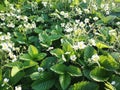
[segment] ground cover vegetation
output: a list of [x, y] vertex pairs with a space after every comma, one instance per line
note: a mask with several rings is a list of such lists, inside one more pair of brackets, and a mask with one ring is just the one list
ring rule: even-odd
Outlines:
[[120, 90], [120, 0], [1, 0], [0, 3], [0, 90]]

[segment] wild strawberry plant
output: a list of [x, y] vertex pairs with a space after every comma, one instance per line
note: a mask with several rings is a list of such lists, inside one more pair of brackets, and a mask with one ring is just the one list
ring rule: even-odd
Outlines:
[[62, 90], [119, 90], [120, 88], [120, 20], [120, 15], [119, 0], [57, 0], [8, 0], [2, 0], [0, 3], [0, 63], [0, 90]]

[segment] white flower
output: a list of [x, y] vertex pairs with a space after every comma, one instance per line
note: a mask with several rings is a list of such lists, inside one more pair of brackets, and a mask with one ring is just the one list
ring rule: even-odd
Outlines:
[[112, 7], [115, 7], [115, 3], [112, 2]]
[[38, 72], [43, 72], [45, 70], [41, 67], [38, 67]]
[[84, 9], [85, 13], [89, 13], [90, 12], [89, 9]]
[[101, 8], [104, 8], [105, 4], [101, 4]]
[[89, 23], [89, 19], [87, 17], [84, 21], [85, 23]]
[[79, 24], [81, 28], [84, 28], [85, 24], [83, 22], [79, 22], [81, 23]]
[[22, 90], [22, 89], [21, 85], [17, 85], [19, 86], [15, 86], [15, 90]]
[[65, 23], [61, 23], [61, 27], [64, 27], [65, 25]]
[[3, 82], [5, 83], [9, 82], [9, 79], [8, 78], [4, 78]]
[[31, 25], [31, 28], [36, 28], [36, 23], [34, 21]]
[[95, 62], [99, 62], [97, 61], [101, 58], [96, 54], [95, 54], [90, 58]]
[[16, 26], [12, 23], [10, 23], [6, 25], [9, 27], [14, 28]]
[[20, 16], [20, 18], [26, 22], [28, 21], [28, 17], [26, 16]]
[[96, 43], [94, 39], [90, 39], [89, 41], [90, 45], [96, 46]]
[[109, 33], [109, 35], [116, 36], [117, 36], [117, 34], [116, 30], [112, 29], [114, 30], [110, 30]]
[[43, 6], [46, 7], [47, 6], [47, 2], [42, 2]]
[[104, 9], [105, 11], [109, 10], [109, 4], [105, 4]]
[[86, 3], [86, 0], [83, 0], [84, 3]]
[[60, 13], [63, 17], [64, 15], [64, 18], [68, 18], [69, 16], [69, 14], [64, 12], [65, 11], [61, 11]]
[[106, 15], [109, 15], [111, 13], [108, 11], [106, 11]]
[[3, 33], [1, 32], [0, 32], [1, 35]]
[[82, 10], [79, 8], [75, 8], [76, 12], [81, 15], [82, 14]]
[[2, 43], [1, 42], [2, 49], [6, 51], [10, 52], [11, 50], [8, 45], [8, 43], [4, 43], [6, 42]]
[[78, 41], [78, 45], [79, 49], [84, 49], [86, 46], [83, 41], [79, 42]]
[[69, 33], [73, 31], [73, 28], [65, 28], [65, 31]]
[[71, 61], [75, 61], [77, 59], [76, 55], [71, 55], [70, 57]]
[[98, 9], [96, 5], [94, 5], [96, 4], [92, 5], [95, 10], [97, 10]]
[[86, 46], [83, 41], [79, 42], [78, 42], [73, 45], [73, 49], [76, 50], [80, 49], [84, 49]]
[[112, 81], [111, 84], [114, 85], [117, 83], [114, 81]]
[[75, 21], [77, 24], [80, 23], [80, 20], [75, 20]]
[[76, 44], [74, 44], [73, 47], [74, 50], [78, 50], [79, 48], [80, 47]]
[[98, 17], [94, 17], [93, 20], [96, 21], [98, 20]]
[[120, 22], [115, 23], [118, 25], [120, 25]]

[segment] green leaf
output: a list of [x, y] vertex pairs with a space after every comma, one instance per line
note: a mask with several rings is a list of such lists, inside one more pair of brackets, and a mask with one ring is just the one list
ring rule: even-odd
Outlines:
[[99, 86], [95, 83], [86, 81], [84, 81], [76, 83], [72, 86], [71, 87], [69, 90], [99, 90]]
[[110, 79], [109, 83], [110, 82], [112, 84], [114, 82], [113, 86], [117, 89], [115, 90], [119, 90], [120, 86], [120, 77], [116, 75], [113, 75]]
[[16, 66], [14, 66], [11, 71], [11, 76], [13, 77], [21, 70]]
[[24, 71], [21, 71], [17, 72], [12, 78], [11, 76], [10, 82], [13, 84], [11, 85], [15, 85], [17, 83], [25, 76], [25, 72]]
[[84, 59], [87, 60], [92, 57], [92, 56], [95, 52], [95, 49], [91, 46], [87, 46], [84, 51]]
[[49, 79], [51, 80], [47, 80], [41, 81], [42, 80], [38, 81], [40, 80], [34, 81], [34, 83], [32, 85], [32, 89], [35, 90], [48, 90], [54, 85], [55, 81], [54, 79]]
[[105, 56], [101, 55], [103, 56], [100, 56], [100, 60], [99, 61], [101, 65], [102, 66], [108, 70], [113, 71], [120, 68], [119, 67], [118, 61], [117, 63], [111, 55]]
[[55, 57], [49, 57], [45, 58], [41, 63], [40, 66], [44, 68], [49, 70], [52, 65], [57, 61]]
[[32, 87], [34, 90], [48, 90], [54, 85], [55, 81], [54, 75], [50, 72], [42, 72], [44, 73], [40, 73], [39, 79], [33, 82]]
[[54, 34], [50, 36], [51, 41], [53, 41], [58, 40], [61, 36], [62, 35], [58, 35]]
[[111, 48], [109, 46], [101, 42], [99, 42], [96, 44], [97, 48], [101, 49], [106, 48]]
[[108, 23], [113, 21], [116, 17], [117, 16], [111, 16], [113, 15], [102, 18], [102, 20], [104, 23]]
[[38, 80], [40, 77], [40, 73], [39, 72], [35, 72], [31, 74], [30, 77], [32, 80]]
[[71, 7], [74, 7], [75, 5], [79, 5], [79, 0], [73, 0], [71, 4]]
[[67, 72], [72, 76], [82, 76], [82, 72], [81, 72], [80, 68], [79, 68], [75, 66], [69, 65], [71, 66], [67, 67]]
[[0, 83], [2, 80], [2, 70], [0, 68]]
[[34, 58], [38, 55], [38, 51], [36, 47], [32, 45], [31, 44], [28, 48], [28, 52], [30, 56]]
[[71, 82], [71, 78], [69, 74], [63, 74], [59, 76], [59, 78], [60, 84], [63, 90], [66, 90]]
[[40, 53], [39, 55], [38, 53], [37, 60], [38, 61], [39, 61], [45, 58], [47, 55], [46, 53]]
[[38, 65], [38, 63], [33, 61], [27, 61], [23, 63], [23, 68], [21, 69], [26, 69], [32, 67], [36, 65]]
[[120, 3], [120, 0], [113, 0], [117, 3]]
[[72, 47], [71, 43], [66, 40], [63, 40], [62, 46], [62, 50], [64, 50], [64, 52], [73, 52], [74, 51]]
[[97, 67], [93, 69], [90, 73], [90, 77], [94, 80], [98, 82], [103, 82], [108, 80], [110, 75], [112, 74], [104, 68], [102, 67]]
[[52, 53], [50, 54], [57, 56], [55, 57], [61, 58], [64, 53], [65, 52], [61, 49], [57, 48], [58, 49], [55, 49], [49, 52]]
[[28, 54], [24, 54], [20, 56], [20, 59], [23, 60], [27, 61], [32, 60], [32, 57]]
[[108, 82], [106, 82], [105, 85], [105, 90], [115, 90], [117, 89]]
[[63, 64], [57, 64], [53, 66], [50, 68], [50, 69], [56, 73], [59, 74], [64, 74], [66, 70], [66, 69], [68, 67]]
[[12, 67], [16, 66], [20, 68], [24, 67], [23, 66], [23, 64], [21, 62], [17, 61], [10, 63], [4, 65], [7, 67]]

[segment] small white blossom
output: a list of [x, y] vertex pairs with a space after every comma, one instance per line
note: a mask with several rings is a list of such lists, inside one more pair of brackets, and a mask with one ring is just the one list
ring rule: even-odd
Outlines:
[[69, 14], [64, 12], [65, 11], [61, 11], [60, 13], [63, 17], [64, 15], [64, 18], [68, 18], [69, 16]]
[[86, 0], [83, 0], [84, 3], [86, 3]]
[[117, 34], [116, 30], [112, 29], [114, 30], [110, 30], [109, 33], [109, 35], [116, 36], [117, 36]]
[[80, 22], [80, 20], [75, 20], [75, 21], [78, 25]]
[[79, 42], [78, 42], [73, 45], [73, 49], [76, 50], [80, 49], [84, 49], [86, 46], [83, 41]]
[[15, 90], [22, 90], [22, 89], [21, 85], [17, 85], [19, 86], [15, 86]]
[[89, 9], [84, 9], [85, 13], [90, 13]]
[[47, 6], [47, 2], [42, 2], [43, 6], [46, 7]]
[[69, 33], [73, 31], [73, 28], [65, 28], [65, 31]]
[[120, 25], [120, 22], [115, 23], [118, 25]]
[[111, 84], [114, 85], [117, 83], [114, 81], [112, 81]]
[[82, 10], [79, 8], [75, 8], [76, 12], [81, 15], [82, 14]]
[[95, 54], [90, 58], [95, 62], [99, 62], [97, 61], [101, 58], [96, 54]]
[[115, 7], [116, 4], [112, 2], [112, 7]]
[[90, 39], [89, 41], [90, 45], [96, 46], [96, 43], [94, 39]]
[[94, 17], [93, 20], [96, 21], [98, 20], [98, 17]]
[[85, 23], [89, 23], [89, 19], [87, 17], [84, 21]]
[[1, 32], [0, 32], [1, 35], [3, 33]]
[[109, 15], [110, 13], [110, 11], [106, 11], [106, 15]]
[[84, 28], [85, 24], [83, 22], [79, 22], [81, 23], [79, 24], [81, 28]]
[[9, 79], [8, 78], [4, 78], [3, 82], [6, 83], [10, 82], [9, 81]]
[[75, 61], [77, 59], [76, 55], [71, 55], [70, 57], [71, 61]]
[[43, 72], [45, 70], [41, 67], [38, 67], [38, 72]]
[[61, 23], [61, 27], [64, 27], [65, 25], [65, 23]]
[[101, 8], [104, 8], [105, 5], [103, 4], [101, 4]]
[[78, 41], [78, 45], [79, 49], [84, 49], [86, 46], [83, 41], [79, 42]]
[[96, 5], [94, 5], [96, 4], [92, 5], [95, 10], [97, 10], [98, 9]]
[[14, 28], [16, 26], [12, 23], [7, 24], [7, 27]]

